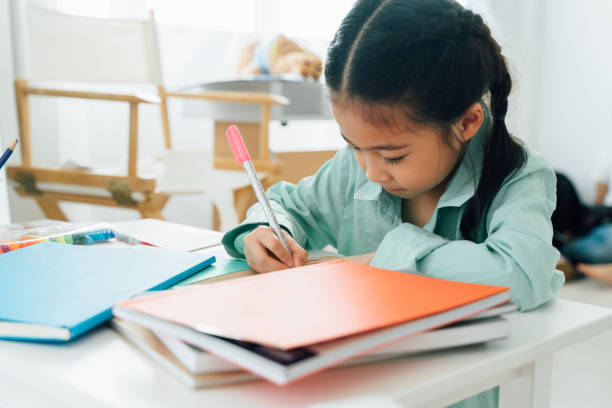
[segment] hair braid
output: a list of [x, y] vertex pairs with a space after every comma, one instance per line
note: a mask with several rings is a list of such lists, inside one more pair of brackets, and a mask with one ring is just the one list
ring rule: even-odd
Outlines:
[[[462, 222], [461, 228], [463, 235], [479, 241], [485, 238], [475, 236], [478, 230], [477, 225], [485, 222], [484, 216], [495, 195], [505, 179], [523, 166], [526, 159], [525, 153], [521, 146], [510, 136], [506, 126], [505, 119], [508, 109], [508, 98], [512, 88], [512, 80], [508, 70], [505, 58], [501, 52], [501, 47], [492, 36], [490, 30], [483, 21], [481, 16], [465, 9], [460, 12], [459, 17], [461, 21], [466, 22], [471, 34], [475, 36], [483, 45], [488, 52], [494, 68], [489, 79], [490, 107], [493, 121], [490, 135], [485, 142], [483, 164], [481, 174], [487, 177], [481, 177], [474, 196], [466, 208]], [[493, 171], [496, 167], [497, 171]]]

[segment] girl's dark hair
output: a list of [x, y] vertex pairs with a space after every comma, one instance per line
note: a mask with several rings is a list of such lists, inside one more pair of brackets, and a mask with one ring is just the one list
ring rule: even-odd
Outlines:
[[481, 17], [452, 0], [359, 0], [343, 21], [329, 47], [325, 69], [326, 82], [334, 103], [356, 102], [363, 110], [366, 120], [389, 122], [380, 114], [388, 107], [401, 106], [411, 121], [436, 127], [450, 141], [452, 126], [472, 104], [481, 100], [490, 91], [490, 107], [493, 120], [491, 130], [484, 144], [484, 156], [480, 179], [474, 196], [468, 204], [461, 221], [461, 232], [465, 238], [480, 242], [485, 238], [478, 235], [479, 226], [484, 222], [487, 209], [505, 179], [524, 164], [526, 157], [524, 149], [509, 135], [505, 121], [512, 82], [500, 47]]

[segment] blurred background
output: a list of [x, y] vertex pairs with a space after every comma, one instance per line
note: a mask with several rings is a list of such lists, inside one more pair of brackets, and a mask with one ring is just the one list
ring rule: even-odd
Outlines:
[[[514, 88], [511, 96], [509, 122], [510, 130], [545, 155], [554, 168], [570, 176], [585, 203], [595, 199], [595, 167], [605, 160], [612, 144], [612, 107], [610, 101], [612, 54], [605, 39], [612, 37], [612, 28], [607, 17], [612, 11], [611, 2], [594, 0], [579, 2], [564, 0], [515, 1], [463, 0], [462, 4], [482, 14], [503, 47], [514, 77]], [[151, 9], [155, 13], [165, 85], [169, 89], [178, 89], [192, 85], [230, 79], [234, 74], [241, 50], [248, 42], [281, 32], [324, 59], [326, 47], [339, 23], [352, 4], [351, 0], [322, 1], [228, 0], [222, 2], [178, 0], [171, 2], [156, 0], [30, 0], [32, 4], [70, 14], [115, 19], [147, 19]], [[127, 155], [126, 132], [128, 117], [125, 107], [115, 103], [56, 98], [32, 98], [31, 105], [33, 148], [32, 154], [36, 162], [49, 166], [71, 163], [104, 167]], [[15, 78], [9, 0], [0, 0], [0, 127], [3, 146], [7, 146], [18, 133], [13, 85]], [[308, 140], [311, 149], [335, 149], [342, 145], [334, 121], [315, 119], [304, 121], [289, 121], [285, 127], [277, 121], [270, 122], [270, 146], [273, 151], [296, 151]], [[183, 149], [211, 146], [213, 138], [213, 118], [185, 114], [186, 100], [169, 100], [169, 113], [173, 136], [173, 147]], [[202, 226], [211, 226], [210, 206], [206, 196], [192, 197], [171, 198], [163, 212], [166, 219]], [[164, 150], [158, 107], [143, 105], [139, 108], [140, 158], [153, 156]], [[76, 204], [60, 204], [70, 219], [97, 219], [118, 220], [139, 217], [131, 211]], [[43, 217], [34, 201], [19, 197], [10, 188], [0, 201], [1, 212], [6, 214], [8, 205], [13, 222]], [[6, 188], [3, 175], [0, 188], [3, 192]]]
[[[253, 41], [262, 42], [281, 34], [325, 62], [326, 48], [339, 24], [352, 5], [353, 0], [209, 0], [0, 0], [0, 153], [19, 135], [18, 111], [29, 111], [31, 162], [42, 169], [36, 180], [19, 177], [23, 142], [0, 173], [0, 224], [16, 223], [49, 217], [74, 221], [124, 221], [150, 216], [188, 225], [225, 230], [237, 223], [252, 200], [242, 170], [233, 170], [219, 158], [223, 149], [218, 142], [228, 122], [242, 122], [241, 129], [254, 138], [250, 147], [262, 161], [256, 166], [268, 184], [280, 180], [294, 181], [312, 173], [344, 143], [330, 113], [322, 78], [300, 78], [299, 72], [265, 77], [238, 71], [241, 56]], [[612, 53], [610, 49], [612, 2], [604, 0], [464, 0], [460, 3], [483, 15], [508, 60], [514, 84], [510, 99], [508, 129], [545, 156], [555, 170], [566, 175], [575, 187], [580, 201], [588, 206], [596, 202], [597, 184], [611, 174], [612, 152]], [[63, 61], [46, 46], [62, 35], [62, 16], [77, 16], [102, 20], [150, 21], [154, 12], [154, 31], [146, 31], [142, 45], [151, 64], [157, 63], [151, 84], [136, 84], [128, 89], [125, 84], [70, 84], [69, 89], [119, 94], [148, 92], [154, 103], [139, 103], [136, 123], [130, 123], [128, 104], [105, 100], [45, 97], [33, 93], [26, 107], [15, 87], [15, 80], [25, 80], [24, 50], [35, 43], [31, 63], [45, 65], [39, 57], [71, 69], [75, 61]], [[552, 407], [608, 406], [611, 400], [609, 363], [611, 335], [607, 333], [555, 357]], [[611, 306], [610, 286], [588, 281], [564, 286], [560, 297]], [[37, 188], [54, 178], [47, 174], [63, 176], [63, 180], [89, 183], [63, 195], [77, 201], [37, 204]], [[54, 34], [41, 23], [46, 11], [31, 19], [22, 13], [29, 5], [49, 11], [59, 23]], [[129, 172], [126, 185], [107, 187], [105, 175]], [[86, 55], [96, 43], [72, 34], [71, 42], [82, 48], [76, 53]], [[260, 112], [255, 99], [272, 106], [269, 118]], [[169, 123], [173, 148], [165, 142], [164, 123]], [[129, 144], [129, 128], [138, 132], [138, 144]], [[138, 167], [129, 170], [132, 154], [138, 152]], [[130, 57], [126, 42], [119, 41], [114, 48], [126, 47], [125, 58]], [[232, 96], [238, 103], [219, 102], [218, 98]], [[30, 81], [25, 86], [47, 86], [46, 82]], [[45, 173], [48, 168], [61, 168], [63, 173]], [[97, 189], [101, 197], [81, 195]], [[118, 65], [108, 61], [93, 70]], [[153, 207], [138, 207], [148, 199]], [[165, 92], [181, 95], [164, 99]], [[206, 94], [207, 101], [192, 97]], [[91, 25], [82, 23], [85, 33]], [[120, 26], [114, 32], [121, 38]]]

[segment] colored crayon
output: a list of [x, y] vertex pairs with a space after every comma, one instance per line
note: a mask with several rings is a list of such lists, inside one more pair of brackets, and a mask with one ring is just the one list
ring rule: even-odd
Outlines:
[[110, 229], [104, 229], [72, 233], [50, 237], [24, 236], [13, 242], [6, 242], [0, 243], [0, 253], [3, 253], [22, 248], [38, 243], [46, 241], [71, 244], [84, 245], [108, 241], [115, 238], [115, 233]]

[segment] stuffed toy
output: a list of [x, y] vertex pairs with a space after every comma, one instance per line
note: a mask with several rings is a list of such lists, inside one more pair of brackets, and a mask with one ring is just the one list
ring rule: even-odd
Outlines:
[[281, 75], [289, 73], [299, 75], [307, 79], [318, 80], [322, 72], [322, 63], [320, 58], [313, 53], [306, 50], [293, 41], [281, 34], [271, 39], [254, 42], [249, 44], [243, 49], [238, 67], [238, 74], [242, 75], [263, 74]]

